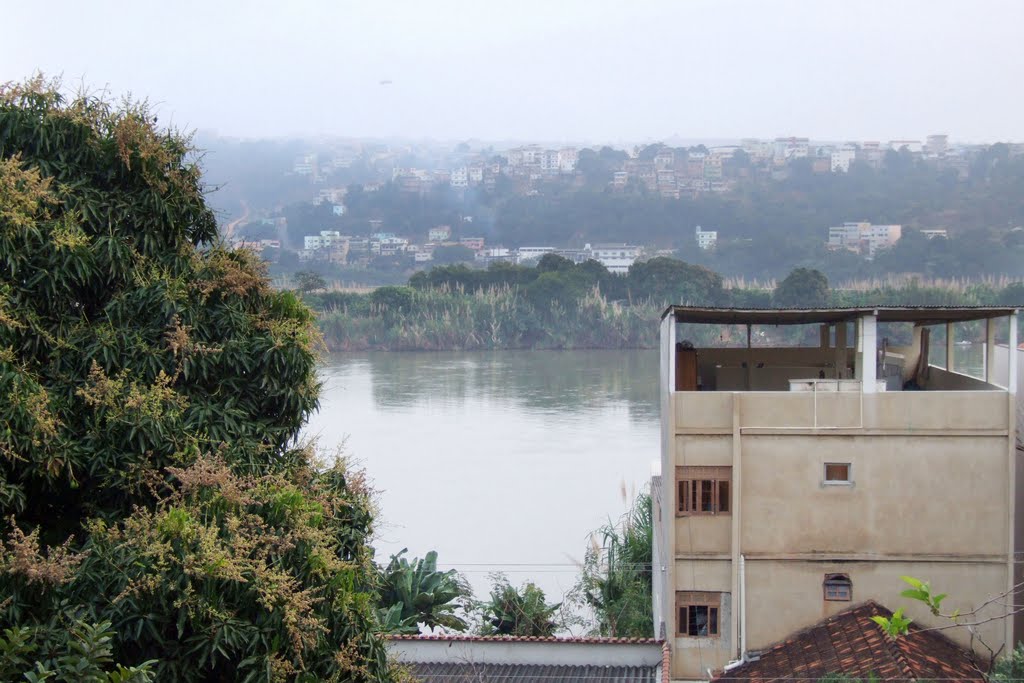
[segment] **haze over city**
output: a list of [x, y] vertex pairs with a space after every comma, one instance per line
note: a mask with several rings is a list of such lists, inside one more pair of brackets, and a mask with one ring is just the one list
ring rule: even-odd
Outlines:
[[5, 39], [0, 45], [0, 81], [20, 80], [38, 70], [73, 84], [150, 98], [158, 104], [162, 121], [244, 137], [299, 135], [600, 142], [800, 135], [823, 140], [920, 138], [929, 133], [947, 133], [960, 141], [983, 142], [1024, 139], [1024, 123], [1019, 116], [1024, 66], [1018, 32], [1024, 21], [1024, 4], [1009, 1], [803, 2], [544, 2], [204, 3], [12, 3], [4, 9]]

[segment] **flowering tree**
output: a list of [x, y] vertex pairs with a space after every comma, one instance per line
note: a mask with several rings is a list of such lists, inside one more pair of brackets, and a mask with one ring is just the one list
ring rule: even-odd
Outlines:
[[317, 464], [309, 450], [295, 446], [300, 427], [318, 402], [312, 315], [292, 294], [273, 292], [256, 257], [219, 246], [215, 219], [204, 200], [200, 172], [186, 137], [156, 127], [156, 117], [142, 104], [113, 105], [85, 94], [67, 100], [56, 84], [39, 79], [0, 88], [0, 435], [0, 627], [9, 630], [2, 641], [33, 667], [57, 669], [64, 649], [74, 650], [69, 629], [106, 639], [110, 659], [156, 673], [158, 681], [388, 680], [384, 644], [374, 634], [374, 571], [367, 542], [372, 520], [367, 489], [341, 462]]

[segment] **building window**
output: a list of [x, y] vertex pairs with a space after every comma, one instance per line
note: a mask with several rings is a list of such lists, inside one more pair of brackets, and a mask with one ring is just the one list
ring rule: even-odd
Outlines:
[[824, 600], [829, 601], [852, 601], [852, 582], [847, 574], [826, 574], [823, 586]]
[[676, 635], [683, 637], [718, 637], [720, 633], [721, 593], [688, 591], [676, 593], [676, 600], [677, 622]]
[[708, 515], [728, 513], [731, 509], [730, 491], [731, 487], [731, 467], [699, 466], [681, 466], [676, 468], [677, 492], [677, 515]]
[[847, 485], [852, 483], [851, 474], [851, 463], [825, 463], [824, 468], [824, 483], [834, 485]]

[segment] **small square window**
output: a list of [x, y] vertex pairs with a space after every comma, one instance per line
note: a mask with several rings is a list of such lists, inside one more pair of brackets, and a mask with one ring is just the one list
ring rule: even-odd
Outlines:
[[826, 574], [823, 586], [824, 600], [829, 601], [852, 601], [852, 582], [847, 574]]
[[851, 467], [850, 463], [825, 463], [824, 480], [824, 484], [848, 484], [852, 483], [851, 476]]

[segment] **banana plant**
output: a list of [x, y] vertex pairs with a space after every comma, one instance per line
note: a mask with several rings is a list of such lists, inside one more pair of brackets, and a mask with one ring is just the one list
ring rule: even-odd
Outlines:
[[420, 625], [433, 629], [438, 627], [461, 632], [467, 630], [469, 624], [456, 613], [471, 596], [471, 590], [464, 578], [454, 570], [438, 571], [436, 550], [428, 552], [424, 558], [415, 558], [411, 561], [402, 556], [408, 551], [404, 549], [391, 557], [389, 564], [381, 571], [380, 606], [378, 610], [378, 620], [383, 631], [394, 633], [417, 633]]

